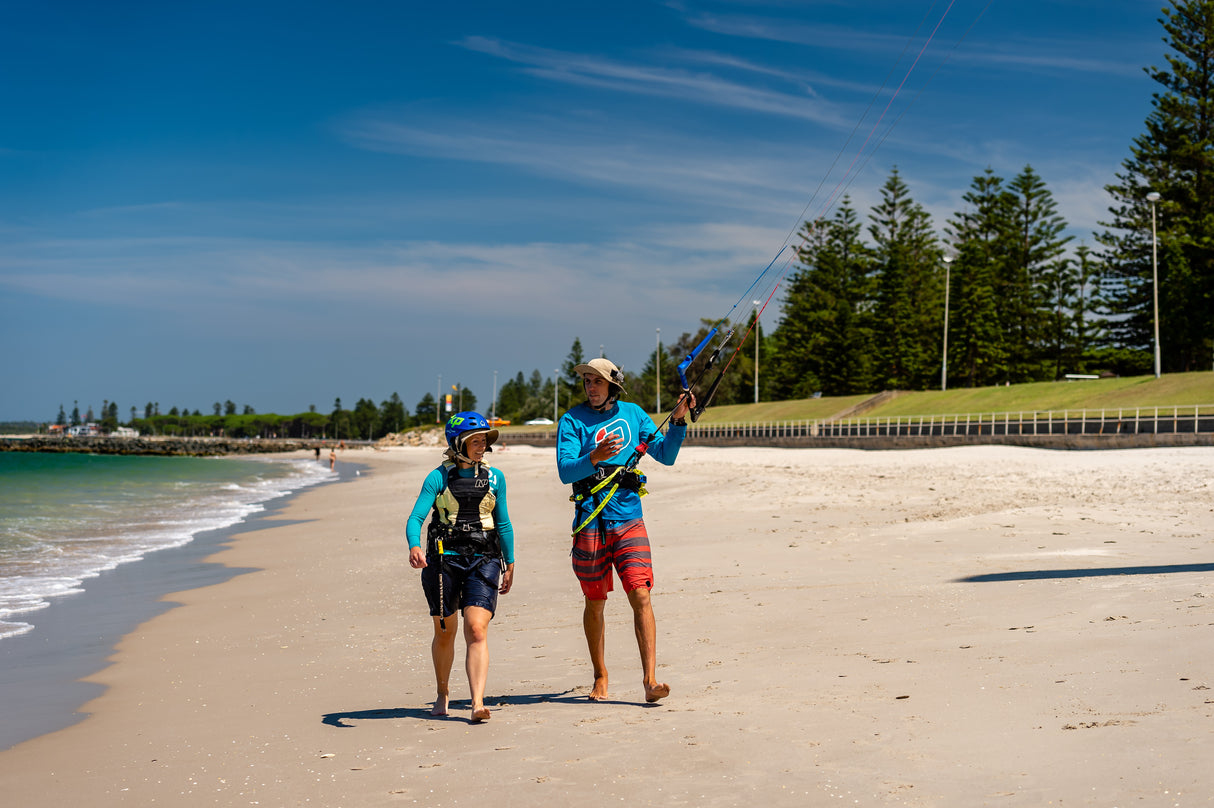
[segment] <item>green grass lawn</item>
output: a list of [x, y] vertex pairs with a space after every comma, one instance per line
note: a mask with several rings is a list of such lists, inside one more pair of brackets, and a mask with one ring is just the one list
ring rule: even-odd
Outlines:
[[[945, 391], [904, 392], [891, 400], [864, 412], [861, 417], [889, 418], [919, 416], [1090, 410], [1132, 410], [1139, 408], [1201, 406], [1201, 412], [1214, 412], [1214, 371], [1165, 375], [1159, 379], [1149, 376], [1039, 383], [979, 388], [958, 388]], [[869, 399], [869, 394], [711, 407], [701, 415], [700, 423], [716, 424], [816, 420], [829, 418]], [[555, 430], [556, 426], [510, 426], [503, 431], [532, 431]]]
[[[1204, 405], [1202, 412], [1214, 411], [1214, 371], [1181, 374], [1165, 374], [1159, 380], [1151, 376], [1039, 383], [981, 388], [961, 388], [944, 391], [906, 392], [864, 413], [864, 417], [889, 417], [1071, 410], [1105, 410]], [[832, 416], [867, 398], [863, 396], [812, 399], [710, 408], [702, 416], [701, 421], [711, 423], [819, 419]]]

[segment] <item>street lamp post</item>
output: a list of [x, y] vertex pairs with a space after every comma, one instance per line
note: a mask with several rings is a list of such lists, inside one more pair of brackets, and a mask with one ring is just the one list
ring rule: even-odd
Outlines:
[[949, 300], [951, 273], [950, 273], [952, 257], [945, 255], [943, 259], [946, 269], [946, 281], [944, 314], [943, 335], [943, 353], [941, 377], [941, 387], [942, 391], [947, 391], [947, 367]]
[[661, 391], [660, 380], [661, 358], [661, 351], [660, 328], [656, 328], [656, 335], [655, 373], [656, 397], [656, 407], [655, 414], [661, 414]]
[[1152, 221], [1152, 255], [1153, 277], [1153, 307], [1154, 329], [1154, 372], [1157, 379], [1161, 377], [1161, 351], [1159, 331], [1159, 323], [1158, 292], [1159, 288], [1157, 264], [1156, 204], [1161, 198], [1159, 192], [1151, 192], [1147, 194], [1146, 199], [1151, 203]]
[[559, 400], [559, 383], [560, 385], [559, 369], [554, 369], [554, 414], [553, 419], [554, 423], [558, 420]]
[[754, 403], [759, 403], [759, 353], [761, 337], [761, 326], [759, 320], [759, 307], [762, 305], [760, 300], [751, 301], [755, 307], [755, 356], [754, 379]]
[[495, 422], [497, 419], [496, 411], [497, 397], [497, 380], [498, 372], [496, 369], [493, 373], [493, 388], [492, 411], [492, 418]]
[[438, 374], [438, 386], [436, 392], [436, 399], [435, 403], [436, 413], [436, 423], [441, 423], [441, 413], [442, 409], [441, 405], [442, 397], [442, 375]]

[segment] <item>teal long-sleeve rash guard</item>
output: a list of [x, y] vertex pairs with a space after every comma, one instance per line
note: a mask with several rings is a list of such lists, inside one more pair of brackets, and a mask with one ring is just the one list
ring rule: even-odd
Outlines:
[[[446, 466], [440, 466], [429, 473], [423, 482], [421, 490], [408, 519], [406, 527], [406, 536], [410, 548], [421, 546], [422, 528], [427, 516], [433, 509], [436, 498], [446, 488], [448, 472]], [[507, 504], [507, 490], [505, 476], [499, 469], [484, 464], [484, 469], [489, 473], [490, 489], [496, 499], [492, 514], [505, 562], [509, 564], [514, 564], [514, 535]], [[452, 470], [462, 477], [472, 477], [475, 473], [475, 468], [461, 469], [457, 467]]]

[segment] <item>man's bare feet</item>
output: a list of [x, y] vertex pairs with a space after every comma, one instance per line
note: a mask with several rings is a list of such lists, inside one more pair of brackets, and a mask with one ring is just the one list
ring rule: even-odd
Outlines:
[[439, 717], [448, 715], [448, 696], [444, 695], [440, 695], [436, 699], [430, 713], [431, 716]]
[[605, 701], [608, 697], [608, 680], [606, 676], [602, 676], [595, 679], [593, 688], [588, 697], [592, 701]]
[[664, 683], [654, 683], [653, 685], [645, 684], [646, 701], [650, 703], [656, 702], [670, 694], [670, 687]]
[[490, 720], [491, 716], [491, 711], [482, 705], [481, 707], [473, 709], [472, 714], [472, 723], [478, 723]]

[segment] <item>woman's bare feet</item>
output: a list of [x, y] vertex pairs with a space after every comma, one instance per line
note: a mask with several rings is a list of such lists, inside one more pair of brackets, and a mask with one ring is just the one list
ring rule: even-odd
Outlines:
[[592, 701], [605, 701], [608, 697], [608, 680], [605, 675], [600, 677], [595, 678], [593, 687], [588, 697]]
[[483, 705], [472, 710], [472, 723], [478, 723], [490, 720], [491, 716], [491, 711]]
[[670, 687], [664, 683], [654, 683], [653, 685], [645, 684], [646, 701], [650, 703], [656, 702], [670, 694]]
[[436, 699], [430, 713], [431, 716], [439, 717], [448, 715], [448, 695], [439, 695]]

